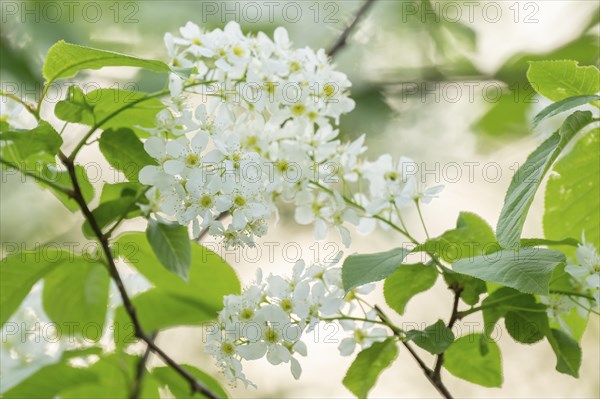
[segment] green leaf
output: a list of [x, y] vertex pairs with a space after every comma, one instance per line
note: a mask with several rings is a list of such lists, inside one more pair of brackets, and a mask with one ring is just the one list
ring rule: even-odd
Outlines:
[[49, 50], [43, 67], [42, 74], [48, 84], [58, 79], [74, 77], [80, 71], [86, 69], [99, 69], [104, 67], [117, 66], [122, 66], [139, 67], [158, 72], [170, 72], [170, 67], [161, 61], [143, 59], [114, 52], [106, 51], [78, 45], [67, 43], [61, 40], [51, 47]]
[[520, 239], [520, 247], [550, 246], [565, 245], [575, 247], [579, 246], [581, 243], [577, 240], [573, 238], [565, 238], [561, 240], [557, 240], [541, 239], [536, 238], [532, 239]]
[[[241, 292], [240, 284], [235, 272], [225, 261], [211, 250], [192, 242], [192, 262], [189, 271], [189, 281], [184, 281], [163, 267], [150, 246], [143, 233], [128, 233], [118, 238], [114, 243], [115, 253], [126, 260], [128, 264], [135, 268], [157, 288], [146, 292], [134, 298], [142, 325], [148, 331], [173, 327], [179, 325], [197, 325], [214, 319], [223, 307], [223, 296], [228, 295], [235, 295]], [[115, 337], [116, 342], [134, 341], [132, 325], [123, 310], [119, 308], [116, 313], [117, 323], [120, 329]]]
[[403, 265], [390, 275], [386, 279], [384, 283], [384, 294], [387, 304], [393, 309], [401, 315], [404, 314], [406, 305], [412, 297], [419, 293], [429, 290], [435, 283], [438, 274], [434, 265], [428, 266], [421, 264], [416, 264], [414, 265]]
[[549, 331], [549, 323], [546, 311], [546, 306], [542, 304], [534, 304], [526, 308], [521, 308], [517, 310], [511, 310], [506, 313], [505, 318], [505, 326], [510, 335], [518, 342], [526, 344], [532, 344], [538, 342], [544, 338]]
[[484, 324], [482, 344], [486, 346], [488, 338], [493, 338], [492, 334], [497, 323], [500, 319], [504, 317], [511, 308], [527, 308], [533, 306], [537, 306], [536, 301], [534, 296], [530, 294], [524, 294], [512, 288], [506, 287], [500, 287], [482, 301], [482, 312]]
[[592, 95], [597, 94], [600, 90], [600, 72], [597, 67], [592, 65], [588, 66], [578, 66], [578, 61], [566, 60], [560, 61], [539, 61], [531, 62], [527, 74], [528, 79], [537, 92], [553, 101], [559, 101], [569, 97], [584, 95]]
[[581, 365], [581, 361], [582, 353], [578, 343], [571, 337], [560, 330], [552, 329], [550, 335], [548, 335], [548, 339], [557, 358], [556, 370], [562, 373], [570, 375], [577, 378], [579, 377], [579, 369]]
[[191, 246], [187, 228], [175, 223], [169, 224], [163, 223], [150, 219], [146, 233], [148, 240], [151, 245], [154, 252], [163, 265], [172, 272], [178, 275], [185, 280], [187, 280], [191, 261]]
[[[547, 239], [560, 240], [567, 236], [580, 237], [584, 232], [586, 241], [592, 243], [596, 248], [600, 248], [600, 202], [598, 177], [600, 173], [600, 129], [594, 129], [588, 133], [577, 142], [571, 151], [556, 163], [548, 181], [545, 194], [545, 211], [543, 219], [544, 234]], [[561, 247], [571, 257], [574, 253], [574, 248]]]
[[410, 251], [402, 248], [398, 248], [386, 252], [380, 253], [360, 255], [351, 255], [344, 261], [342, 271], [342, 277], [344, 288], [347, 292], [356, 287], [384, 279], [390, 275], [399, 268], [403, 261]]
[[44, 277], [54, 269], [68, 261], [73, 255], [67, 252], [49, 248], [45, 248], [43, 251], [29, 252], [21, 252], [7, 257], [0, 261], [0, 327], [4, 324], [17, 309], [23, 300], [28, 294], [35, 283]]
[[63, 143], [62, 137], [56, 131], [48, 122], [41, 121], [39, 125], [32, 130], [22, 131], [7, 131], [0, 133], [0, 141], [13, 141], [18, 150], [22, 159], [26, 159], [31, 155], [43, 152], [53, 156], [58, 153]]
[[44, 310], [47, 314], [57, 325], [62, 334], [79, 335], [86, 339], [96, 341], [100, 339], [102, 335], [107, 308], [110, 278], [105, 266], [99, 263], [91, 263], [82, 258], [74, 257], [73, 261], [63, 264], [58, 268], [47, 275], [44, 280], [43, 299]]
[[487, 292], [487, 287], [485, 282], [477, 278], [463, 274], [457, 273], [449, 269], [444, 271], [444, 279], [448, 286], [452, 286], [460, 289], [460, 297], [462, 301], [469, 305], [474, 305], [478, 303], [480, 295]]
[[422, 331], [416, 330], [411, 330], [406, 332], [406, 337], [420, 347], [433, 354], [439, 354], [445, 351], [454, 341], [454, 333], [446, 326], [442, 320], [438, 320], [435, 324], [427, 327]]
[[63, 390], [67, 388], [97, 382], [97, 376], [91, 371], [87, 369], [71, 367], [64, 363], [56, 363], [42, 368], [24, 380], [18, 385], [3, 393], [3, 398], [8, 399], [20, 399], [24, 398], [31, 399], [45, 399], [55, 397]]
[[497, 251], [500, 248], [496, 241], [495, 235], [492, 229], [484, 220], [474, 213], [465, 212], [461, 212], [458, 218], [456, 228], [445, 232], [438, 238], [431, 239], [414, 249], [413, 252], [423, 250], [436, 253], [445, 261], [451, 263], [459, 259], [468, 258]]
[[[117, 221], [120, 217], [129, 215], [139, 209], [136, 204], [138, 200], [138, 195], [134, 196], [124, 196], [121, 198], [115, 200], [102, 203], [95, 209], [92, 212], [98, 224], [101, 229]], [[91, 226], [87, 220], [86, 220], [83, 225], [82, 231], [87, 238], [92, 238], [94, 235]]]
[[[511, 92], [504, 93], [497, 98], [491, 97], [488, 101], [493, 103], [489, 109], [473, 126], [475, 132], [485, 136], [506, 138], [525, 135], [529, 132], [528, 119], [528, 110], [532, 102], [531, 98], [534, 93], [530, 87], [522, 88], [511, 84]], [[493, 93], [489, 95], [495, 96]]]
[[[151, 375], [162, 385], [167, 385], [175, 398], [184, 398], [189, 396], [189, 384], [179, 374], [169, 367], [157, 367], [152, 370]], [[195, 367], [188, 365], [182, 365], [183, 368], [195, 377], [220, 398], [228, 398], [229, 396], [216, 379]]]
[[[86, 399], [109, 398], [119, 398], [128, 397], [131, 387], [134, 382], [138, 358], [121, 352], [116, 352], [103, 357], [87, 369], [92, 372], [97, 376], [97, 381], [92, 384], [81, 384], [62, 391], [60, 396], [61, 398]], [[140, 396], [145, 398], [149, 396]]]
[[178, 277], [162, 266], [143, 233], [127, 233], [117, 239], [114, 246], [116, 254], [125, 259], [127, 263], [136, 269], [155, 286], [173, 293], [185, 293], [209, 302], [220, 309], [223, 305], [222, 300], [224, 295], [241, 293], [240, 283], [232, 267], [213, 251], [196, 243], [191, 244], [192, 261], [189, 271], [189, 278], [187, 282]]
[[100, 89], [84, 94], [78, 86], [71, 86], [66, 99], [58, 102], [55, 108], [55, 115], [60, 119], [65, 121], [99, 127], [103, 129], [129, 127], [140, 137], [147, 136], [148, 132], [138, 128], [138, 126], [147, 128], [154, 127], [157, 113], [164, 109], [164, 105], [158, 98], [149, 98], [147, 93], [114, 89]]
[[[199, 294], [191, 295], [187, 293], [178, 294], [161, 289], [154, 288], [136, 296], [132, 301], [138, 314], [138, 318], [145, 331], [157, 331], [178, 326], [198, 326], [215, 319], [222, 305], [215, 306], [203, 301]], [[115, 313], [115, 324], [120, 330], [119, 334], [115, 329], [115, 342], [130, 343], [134, 342], [134, 330], [129, 318], [124, 309], [120, 306]]]
[[343, 384], [355, 395], [359, 398], [366, 398], [368, 393], [375, 384], [382, 371], [390, 365], [397, 355], [396, 339], [391, 338], [381, 342], [374, 343], [371, 347], [360, 352], [348, 370], [343, 380]]
[[580, 95], [582, 96], [577, 96], [566, 98], [560, 101], [554, 103], [544, 109], [536, 115], [532, 123], [533, 127], [535, 127], [543, 120], [561, 113], [571, 109], [591, 102], [600, 99], [600, 96], [596, 95]]
[[[100, 203], [108, 202], [120, 199], [122, 197], [132, 197], [136, 195], [143, 190], [144, 186], [136, 182], [123, 182], [119, 183], [110, 184], [108, 183], [103, 185], [102, 192], [100, 198]], [[145, 197], [140, 197], [140, 201], [144, 200]]]
[[447, 349], [445, 353], [443, 366], [452, 374], [457, 377], [476, 384], [487, 387], [500, 387], [503, 381], [501, 357], [499, 348], [494, 341], [488, 341], [488, 352], [484, 355], [480, 352], [479, 343], [482, 338], [480, 334], [469, 334], [458, 339]]
[[539, 248], [523, 248], [518, 251], [503, 250], [491, 255], [477, 257], [472, 259], [463, 259], [456, 262], [452, 265], [454, 270], [486, 281], [504, 285], [525, 293], [548, 295], [548, 287], [553, 270], [560, 264], [566, 261], [563, 252]]
[[538, 147], [527, 159], [525, 163], [517, 170], [508, 189], [498, 223], [497, 230], [498, 241], [505, 248], [513, 248], [518, 245], [521, 232], [529, 209], [539, 186], [544, 176], [561, 151], [575, 134], [592, 121], [592, 114], [588, 111], [576, 111], [567, 118], [559, 130]]
[[144, 166], [151, 165], [156, 165], [156, 160], [147, 154], [142, 143], [132, 130], [127, 128], [123, 128], [116, 130], [108, 129], [103, 132], [99, 141], [99, 146], [101, 151], [109, 163], [116, 169], [124, 173], [129, 181], [137, 182], [139, 172]]

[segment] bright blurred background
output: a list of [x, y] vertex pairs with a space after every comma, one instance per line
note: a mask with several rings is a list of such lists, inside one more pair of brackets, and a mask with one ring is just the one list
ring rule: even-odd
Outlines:
[[[532, 133], [527, 123], [546, 103], [525, 84], [528, 59], [576, 59], [583, 65], [599, 63], [599, 10], [597, 1], [430, 1], [378, 0], [335, 60], [339, 69], [351, 77], [357, 109], [342, 119], [342, 135], [351, 139], [365, 132], [371, 158], [385, 152], [412, 157], [427, 174], [428, 182], [446, 185], [441, 197], [423, 210], [432, 236], [453, 227], [459, 212], [467, 209], [480, 215], [494, 227], [513, 171], [558, 122], [551, 120]], [[237, 20], [246, 31], [271, 33], [277, 25], [287, 27], [296, 46], [329, 47], [364, 2], [360, 1], [155, 1], [39, 2], [2, 0], [1, 56], [0, 61], [2, 89], [35, 101], [43, 82], [40, 71], [47, 48], [59, 40], [151, 58], [167, 59], [162, 39], [165, 32], [176, 30], [190, 20], [209, 29], [223, 26], [228, 20]], [[444, 373], [448, 388], [456, 397], [567, 398], [600, 398], [600, 319], [593, 315], [583, 340], [583, 362], [579, 381], [554, 371], [555, 357], [546, 341], [527, 347], [515, 343], [503, 330], [498, 338], [503, 354], [505, 379], [502, 389], [484, 389]], [[52, 195], [12, 174], [3, 172], [0, 214], [0, 238], [3, 244], [16, 242], [30, 250], [38, 243], [85, 242], [81, 232], [80, 215], [69, 213]], [[352, 359], [339, 357], [337, 343], [344, 333], [330, 328], [309, 339], [309, 356], [302, 359], [303, 377], [295, 382], [285, 366], [273, 367], [265, 361], [252, 363], [246, 374], [260, 389], [231, 389], [233, 397], [350, 397], [341, 381]], [[310, 261], [344, 247], [332, 233], [326, 242], [315, 244], [310, 228], [300, 228], [284, 210], [282, 219], [259, 244], [262, 254], [250, 251], [220, 253], [236, 268], [243, 283], [251, 280], [257, 267], [281, 274], [289, 272], [298, 252]], [[429, 398], [438, 396], [407, 352], [400, 351], [397, 361], [381, 377], [371, 397]], [[90, 91], [99, 86], [154, 91], [166, 84], [159, 75], [127, 69], [108, 68], [79, 76]], [[158, 341], [178, 360], [217, 372], [203, 352], [201, 330], [187, 327], [162, 334]], [[431, 323], [449, 317], [451, 293], [440, 282], [433, 292], [416, 297], [398, 323]], [[402, 237], [380, 231], [365, 238], [355, 234], [352, 246], [344, 252], [374, 252], [402, 245]], [[543, 187], [528, 217], [523, 236], [542, 237]], [[81, 159], [101, 165], [96, 181], [114, 181], [94, 144], [81, 152]], [[52, 120], [52, 104], [66, 94], [67, 82], [44, 107], [44, 114]], [[465, 318], [457, 330], [480, 329], [481, 319]], [[65, 134], [66, 145], [74, 145], [84, 130], [73, 129]], [[414, 215], [409, 215], [408, 224], [419, 238], [425, 238]], [[383, 305], [383, 296], [376, 293], [369, 300]], [[142, 221], [127, 228], [144, 230]], [[3, 368], [5, 382], [9, 371]]]

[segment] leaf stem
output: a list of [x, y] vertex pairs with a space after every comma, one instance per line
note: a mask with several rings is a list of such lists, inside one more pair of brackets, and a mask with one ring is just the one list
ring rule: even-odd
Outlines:
[[0, 90], [0, 96], [3, 96], [11, 99], [19, 103], [24, 106], [27, 111], [36, 118], [37, 121], [41, 120], [40, 119], [39, 115], [34, 105], [31, 104], [13, 94]]

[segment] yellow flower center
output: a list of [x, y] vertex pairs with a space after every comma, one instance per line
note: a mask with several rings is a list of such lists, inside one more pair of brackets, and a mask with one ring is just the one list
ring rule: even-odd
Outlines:
[[306, 108], [303, 104], [296, 104], [291, 107], [291, 109], [292, 113], [298, 116], [302, 115], [305, 112]]

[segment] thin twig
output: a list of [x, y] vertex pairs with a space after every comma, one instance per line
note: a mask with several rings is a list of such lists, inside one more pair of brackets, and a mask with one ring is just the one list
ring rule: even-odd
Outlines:
[[[458, 310], [460, 296], [463, 290], [461, 287], [455, 285], [451, 285], [449, 289], [452, 289], [454, 293], [454, 298], [452, 310], [451, 315], [449, 321], [447, 325], [448, 329], [452, 329], [455, 324], [460, 318], [461, 314]], [[444, 351], [437, 356], [432, 377], [437, 381], [441, 381], [441, 370], [443, 365], [444, 359]]]
[[[208, 226], [204, 228], [203, 228], [196, 239], [196, 241], [200, 242], [209, 232], [209, 226]], [[231, 214], [227, 211], [220, 213], [212, 222], [221, 221], [230, 215]]]
[[[151, 348], [147, 345], [143, 355], [139, 360], [137, 365], [136, 374], [133, 387], [130, 395], [130, 399], [138, 399], [140, 396], [143, 381], [146, 371], [146, 365], [149, 358], [151, 352]], [[156, 332], [150, 335], [153, 342], [155, 341], [158, 334], [158, 332]]]
[[429, 368], [403, 336], [401, 330], [396, 327], [390, 322], [388, 317], [377, 304], [374, 308], [378, 314], [379, 318], [389, 326], [393, 332], [400, 340], [404, 346], [416, 361], [429, 381], [445, 399], [453, 399], [453, 397], [443, 383], [440, 378], [434, 378], [434, 371]]
[[76, 175], [74, 162], [61, 152], [59, 156], [61, 160], [66, 167], [73, 185], [73, 190], [72, 197], [78, 204], [86, 220], [87, 220], [100, 244], [108, 263], [108, 271], [116, 285], [123, 303], [124, 308], [130, 319], [134, 327], [135, 336], [145, 342], [151, 350], [159, 356], [166, 364], [172, 368], [188, 382], [191, 388], [192, 392], [198, 392], [212, 399], [218, 398], [214, 393], [198, 381], [188, 372], [155, 344], [153, 338], [144, 331], [137, 316], [136, 310], [128, 294], [117, 269], [107, 236], [102, 231], [98, 223], [89, 208], [84, 198]]
[[326, 53], [331, 57], [332, 57], [345, 46], [350, 35], [355, 28], [363, 17], [372, 6], [375, 2], [375, 0], [366, 0], [366, 1], [356, 14], [353, 20], [346, 28], [329, 49]]

